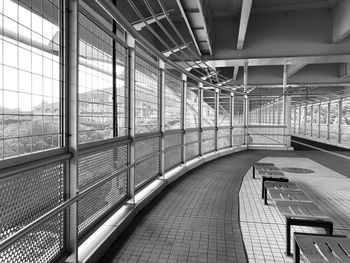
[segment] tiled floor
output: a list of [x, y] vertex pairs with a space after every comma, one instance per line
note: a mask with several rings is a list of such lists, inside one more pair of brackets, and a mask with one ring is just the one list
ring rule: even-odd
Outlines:
[[[319, 176], [312, 175], [288, 174], [294, 180], [300, 181], [299, 185], [312, 197], [318, 199], [333, 217], [335, 224], [335, 232], [349, 234], [350, 211], [349, 204], [350, 194], [347, 194], [350, 186], [345, 184], [350, 180], [320, 164], [319, 163], [345, 174], [350, 168], [348, 160], [330, 156], [324, 153], [310, 151], [290, 152], [268, 151], [245, 151], [218, 159], [193, 170], [167, 188], [148, 206], [143, 210], [112, 246], [100, 262], [208, 262], [243, 263], [248, 262], [245, 251], [245, 246], [250, 262], [291, 262], [291, 259], [284, 256], [285, 246], [285, 229], [284, 220], [276, 211], [273, 205], [263, 206], [260, 198], [261, 192], [261, 182], [259, 178], [253, 180], [249, 169], [253, 163], [268, 156], [280, 167], [291, 166], [291, 158], [299, 158], [295, 160], [300, 168], [312, 166]], [[243, 179], [242, 192], [239, 191]], [[243, 232], [245, 244], [244, 245], [241, 230]], [[345, 209], [338, 209], [341, 205]], [[304, 228], [303, 231], [311, 231]], [[317, 186], [314, 191], [313, 185]]]
[[[284, 253], [285, 249], [285, 223], [274, 203], [269, 202], [268, 206], [263, 205], [263, 201], [261, 198], [261, 178], [252, 179], [251, 169], [244, 178], [240, 192], [240, 216], [242, 232], [244, 241], [247, 251], [249, 262], [293, 262], [292, 257], [286, 257]], [[299, 188], [309, 195], [315, 203], [325, 210], [326, 214], [330, 217], [334, 224], [334, 234], [350, 235], [350, 179], [322, 165], [307, 158], [287, 157], [266, 157], [262, 161], [274, 163], [278, 168], [293, 167], [311, 169], [314, 173], [307, 174], [285, 173], [291, 181], [297, 184]], [[324, 233], [324, 230], [320, 229], [304, 227], [293, 227], [292, 231]]]

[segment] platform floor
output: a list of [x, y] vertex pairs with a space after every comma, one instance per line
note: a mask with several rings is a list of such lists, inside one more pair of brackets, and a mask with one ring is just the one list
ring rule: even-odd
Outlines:
[[[284, 229], [280, 228], [282, 219], [273, 213], [273, 205], [266, 207], [270, 211], [259, 215], [277, 222], [277, 224], [265, 224], [256, 220], [257, 210], [261, 205], [259, 178], [249, 183], [252, 164], [268, 156], [270, 158], [278, 157], [276, 165], [284, 165], [283, 162], [291, 158], [307, 158], [315, 165], [340, 173], [350, 170], [350, 165], [348, 160], [316, 151], [297, 151], [291, 152], [269, 151], [256, 151], [248, 150], [218, 159], [196, 168], [164, 190], [153, 202], [142, 211], [104, 256], [100, 262], [234, 262], [242, 263], [248, 262], [264, 262], [268, 259], [272, 262], [292, 262], [285, 259], [284, 254], [285, 245], [284, 240]], [[241, 205], [239, 199], [241, 183], [245, 187], [251, 188], [252, 193], [257, 192], [258, 196], [241, 197]], [[350, 222], [349, 209], [340, 214], [339, 222]], [[321, 194], [320, 200], [330, 207], [334, 207], [327, 197]], [[349, 229], [347, 225], [340, 224], [335, 227]], [[261, 251], [268, 247], [269, 253]], [[259, 244], [259, 246], [252, 246], [252, 244]], [[320, 186], [325, 184], [320, 181]], [[348, 202], [348, 198], [342, 201]], [[350, 191], [347, 187], [346, 191]]]
[[[285, 225], [285, 220], [278, 211], [274, 202], [268, 201], [269, 205], [264, 205], [263, 199], [261, 199], [261, 179], [258, 175], [255, 180], [252, 177], [252, 169], [245, 176], [241, 187], [239, 199], [240, 201], [240, 219], [243, 238], [249, 260], [249, 262], [293, 262], [293, 258], [285, 256], [285, 246], [286, 242]], [[302, 190], [321, 208], [334, 224], [334, 234], [350, 236], [350, 179], [308, 158], [288, 157], [266, 157], [260, 161], [271, 162], [281, 169], [292, 168], [300, 168], [311, 173], [298, 173], [284, 172], [286, 176]], [[325, 234], [324, 230], [319, 228], [303, 227], [292, 227], [292, 232], [319, 233]], [[291, 251], [293, 252], [293, 242]]]

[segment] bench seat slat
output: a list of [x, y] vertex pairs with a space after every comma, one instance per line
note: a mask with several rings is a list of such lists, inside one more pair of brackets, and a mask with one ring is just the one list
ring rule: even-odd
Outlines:
[[[295, 233], [295, 240], [306, 258], [309, 262], [316, 262], [320, 263], [322, 262], [333, 263], [337, 263], [341, 262], [348, 263], [350, 262], [350, 239], [342, 236], [332, 236], [312, 234], [305, 234]], [[320, 254], [320, 250], [323, 255]], [[323, 258], [326, 257], [326, 260]], [[317, 246], [319, 249], [318, 251]]]

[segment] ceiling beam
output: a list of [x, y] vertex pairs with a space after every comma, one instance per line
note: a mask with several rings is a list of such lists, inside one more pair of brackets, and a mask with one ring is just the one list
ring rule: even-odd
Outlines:
[[194, 35], [193, 31], [190, 25], [187, 17], [181, 2], [181, 0], [176, 0], [178, 6], [186, 25], [193, 40], [193, 42], [199, 55], [202, 56], [202, 54], [196, 39]]
[[252, 4], [252, 0], [245, 0], [243, 1], [242, 2], [242, 7], [240, 21], [239, 31], [237, 43], [237, 50], [239, 50], [243, 49], [244, 42], [248, 25], [248, 22], [251, 10]]
[[212, 49], [208, 27], [207, 23], [206, 22], [206, 16], [203, 9], [202, 2], [201, 0], [197, 0], [197, 2], [199, 10], [199, 14], [203, 24], [205, 35], [206, 33], [206, 40], [208, 47], [210, 55], [212, 55]]
[[292, 65], [288, 65], [287, 68], [287, 76], [290, 77], [297, 73], [300, 70], [306, 66], [308, 64], [294, 64]]
[[340, 78], [349, 78], [350, 76], [350, 63], [341, 63], [340, 66]]
[[[206, 64], [211, 67], [225, 67], [244, 66], [244, 62], [248, 62], [249, 66], [263, 66], [276, 65], [280, 65], [309, 64], [313, 64], [336, 63], [348, 63], [350, 60], [350, 54], [343, 54], [341, 55], [333, 55], [311, 56], [307, 56], [283, 57], [270, 57], [258, 58], [236, 59], [224, 59], [210, 60], [206, 60]], [[191, 61], [186, 61], [194, 67], [198, 67]], [[179, 65], [182, 65], [182, 62], [178, 62]], [[186, 67], [185, 63], [183, 66]]]
[[333, 12], [333, 43], [338, 43], [342, 41], [350, 35], [350, 1], [341, 1], [338, 5], [334, 7]]
[[233, 73], [233, 77], [232, 78], [235, 82], [237, 79], [239, 68], [239, 66], [234, 66]]
[[[157, 21], [158, 20], [162, 20], [160, 19], [166, 18], [167, 14], [161, 13], [162, 14], [157, 14], [155, 17], [151, 16], [152, 17], [145, 18], [145, 22], [142, 21], [142, 20], [132, 23], [132, 24], [137, 31], [141, 31], [145, 26], [146, 28], [146, 23], [149, 24], [151, 24]], [[167, 13], [169, 13], [174, 10], [169, 10], [171, 11], [167, 11]]]
[[178, 52], [183, 49], [187, 48], [188, 46], [189, 45], [185, 43], [185, 44], [178, 46], [168, 50], [162, 52], [164, 56], [168, 57], [172, 54]]
[[287, 4], [276, 5], [270, 6], [260, 7], [256, 7], [252, 9], [252, 14], [261, 13], [280, 12], [290, 11], [301, 10], [309, 9], [322, 8], [328, 8], [329, 4], [328, 3], [324, 1], [325, 2], [312, 2], [306, 3], [308, 2], [303, 3]]

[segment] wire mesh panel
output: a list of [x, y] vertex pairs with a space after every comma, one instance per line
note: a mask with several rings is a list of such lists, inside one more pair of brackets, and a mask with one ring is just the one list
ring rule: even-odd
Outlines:
[[96, 223], [106, 213], [116, 206], [120, 204], [122, 200], [126, 197], [127, 191], [127, 173], [117, 175], [118, 170], [127, 167], [127, 145], [121, 145], [86, 153], [82, 153], [79, 157], [78, 163], [79, 163], [78, 174], [79, 172], [78, 184], [80, 191], [84, 190], [103, 179], [110, 176], [115, 175], [112, 179], [103, 184], [81, 199], [78, 204], [78, 220], [79, 224], [78, 228], [80, 236], [88, 231], [88, 229]]
[[199, 128], [199, 88], [197, 87], [192, 87], [192, 86], [187, 88], [186, 93], [186, 128]]
[[231, 124], [231, 97], [228, 95], [227, 95], [220, 93], [219, 100], [219, 107], [218, 126], [221, 127], [229, 127]]
[[349, 146], [350, 144], [350, 98], [344, 98], [342, 102], [341, 117], [342, 115], [341, 126], [341, 143], [344, 145]]
[[258, 97], [249, 97], [249, 124], [254, 125], [284, 125], [284, 99], [277, 97], [266, 97], [260, 96]]
[[230, 141], [231, 131], [228, 127], [228, 129], [219, 129], [218, 132], [218, 149], [222, 149], [225, 148], [230, 147]]
[[[59, 162], [44, 166], [0, 180], [0, 190], [1, 194], [0, 205], [1, 209], [0, 220], [1, 224], [0, 233], [0, 241], [2, 241], [30, 223], [42, 216], [62, 203], [64, 196], [64, 177], [65, 167], [64, 162]], [[63, 220], [62, 213], [47, 221], [32, 231], [5, 250], [0, 252], [0, 262], [46, 262], [50, 261], [59, 255], [63, 250]]]
[[334, 142], [338, 142], [339, 136], [339, 102], [338, 100], [336, 101], [332, 101], [330, 104], [329, 123], [329, 139]]
[[136, 129], [136, 133], [143, 133], [159, 131], [160, 130], [159, 123], [159, 109], [160, 103], [158, 81], [159, 74], [159, 70], [149, 62], [138, 56], [136, 58], [135, 85], [135, 101]]
[[[165, 144], [165, 149], [167, 149], [172, 148], [174, 149], [169, 150], [165, 152], [165, 170], [168, 170], [180, 164], [182, 160], [182, 146], [181, 148], [182, 142], [182, 134], [180, 133], [178, 134], [167, 134], [164, 136]], [[175, 146], [180, 146], [178, 147]], [[175, 148], [172, 147], [177, 147]]]
[[182, 81], [174, 77], [167, 72], [166, 71], [165, 78], [165, 111], [164, 115], [165, 119], [165, 130], [181, 129], [182, 125], [181, 119], [182, 109]]
[[320, 110], [320, 138], [327, 139], [328, 139], [328, 103], [321, 103]]
[[232, 132], [233, 146], [240, 146], [244, 144], [245, 128], [243, 127], [234, 127]]
[[[79, 107], [79, 143], [82, 143], [106, 139], [115, 136], [122, 136], [127, 135], [127, 123], [126, 119], [127, 115], [127, 92], [125, 84], [126, 54], [126, 49], [86, 17], [80, 13], [79, 20], [79, 91], [78, 99]], [[115, 91], [113, 88], [113, 72], [115, 72]], [[115, 71], [113, 71], [113, 51], [114, 49]]]
[[59, 35], [63, 29], [60, 17], [62, 11], [61, 2], [43, 0], [41, 1], [6, 1], [0, 1], [0, 96], [0, 159], [19, 156], [49, 149], [57, 148], [62, 146], [62, 111], [61, 107], [62, 103], [61, 93], [62, 81], [60, 77], [60, 69], [62, 62], [61, 55], [62, 42]]
[[233, 122], [233, 126], [242, 125], [244, 125], [244, 97], [235, 94], [234, 99], [234, 111]]
[[263, 145], [283, 145], [284, 141], [284, 136], [285, 128], [283, 127], [266, 127], [260, 126], [262, 127], [250, 127], [248, 130], [248, 144]]
[[153, 155], [159, 153], [160, 147], [160, 140], [158, 136], [153, 138], [148, 139], [144, 139], [136, 141], [135, 145], [136, 161], [142, 160], [143, 158], [148, 158], [138, 164], [135, 169], [135, 182], [136, 188], [140, 188], [142, 184], [159, 175], [159, 155], [154, 156], [149, 158], [148, 157]]
[[159, 157], [158, 155], [147, 159], [136, 165], [135, 172], [135, 181], [136, 189], [139, 190], [145, 183], [158, 176], [159, 174]]
[[306, 135], [311, 136], [311, 105], [307, 105], [306, 110], [306, 124], [305, 122], [306, 130]]
[[199, 138], [199, 132], [197, 131], [193, 132], [186, 132], [186, 159], [189, 160], [194, 158], [198, 156], [199, 154], [199, 142], [198, 144]]
[[211, 152], [215, 150], [215, 130], [204, 130], [202, 133], [202, 153], [207, 153]]
[[214, 91], [210, 90], [203, 90], [202, 110], [202, 127], [215, 127], [216, 111], [216, 95]]

